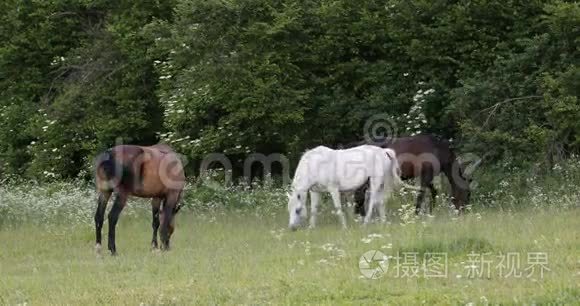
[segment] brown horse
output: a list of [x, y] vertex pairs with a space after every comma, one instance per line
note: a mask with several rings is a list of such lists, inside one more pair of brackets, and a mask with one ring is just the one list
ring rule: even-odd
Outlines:
[[[432, 198], [429, 209], [431, 212], [437, 193], [433, 185], [433, 178], [443, 172], [451, 185], [452, 197], [452, 203], [459, 212], [463, 212], [464, 208], [468, 202], [470, 196], [469, 181], [465, 176], [461, 166], [450, 146], [448, 141], [432, 135], [417, 135], [415, 136], [405, 137], [382, 141], [370, 144], [376, 145], [385, 148], [391, 148], [396, 152], [401, 170], [401, 178], [405, 180], [418, 177], [420, 180], [421, 190], [417, 197], [415, 212], [419, 215], [425, 196], [425, 191], [429, 188]], [[360, 196], [356, 200], [355, 213], [365, 216], [364, 196]], [[352, 145], [359, 145], [363, 142], [359, 142]]]
[[175, 227], [174, 216], [180, 209], [179, 202], [185, 182], [185, 178], [182, 164], [177, 154], [168, 145], [158, 144], [153, 146], [120, 145], [112, 148], [101, 154], [97, 160], [95, 176], [98, 195], [98, 204], [94, 219], [96, 228], [96, 248], [99, 253], [101, 246], [101, 234], [107, 202], [113, 193], [115, 197], [114, 202], [108, 216], [109, 228], [108, 247], [112, 255], [116, 255], [115, 229], [118, 218], [130, 195], [145, 198], [152, 198], [152, 224], [153, 230], [152, 247], [157, 249], [157, 232], [161, 224], [160, 236], [162, 249], [169, 250], [169, 241]]

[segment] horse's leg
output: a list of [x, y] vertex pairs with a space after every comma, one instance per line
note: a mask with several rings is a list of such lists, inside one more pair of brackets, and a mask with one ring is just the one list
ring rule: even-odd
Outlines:
[[172, 192], [167, 195], [163, 203], [160, 214], [161, 224], [160, 232], [161, 246], [161, 250], [169, 250], [170, 246], [171, 227], [173, 216], [174, 209], [179, 201], [179, 192]]
[[370, 199], [370, 194], [371, 194], [369, 189], [367, 189], [365, 193], [364, 201], [363, 205], [363, 209], [364, 211], [368, 210]]
[[370, 199], [368, 203], [368, 209], [366, 209], [366, 214], [364, 220], [364, 224], [368, 224], [370, 221], [372, 217], [373, 210], [375, 205], [375, 198], [374, 191], [370, 191]]
[[127, 194], [123, 192], [117, 192], [115, 195], [114, 203], [108, 216], [109, 227], [108, 240], [108, 247], [112, 255], [116, 255], [115, 231], [116, 225], [120, 214], [122, 210], [126, 204], [127, 198]]
[[341, 197], [341, 202], [345, 203], [346, 207], [348, 207], [349, 199], [349, 195], [347, 193], [343, 193], [339, 196]]
[[356, 202], [355, 195], [356, 191], [354, 192], [345, 192], [344, 194], [345, 212], [345, 216], [347, 216], [347, 220], [350, 219], [356, 219]]
[[310, 193], [311, 203], [311, 207], [310, 224], [310, 228], [314, 228], [316, 225], [317, 211], [318, 205], [320, 201], [321, 194], [318, 192], [311, 191]]
[[425, 195], [426, 190], [432, 182], [434, 177], [433, 174], [433, 170], [431, 166], [429, 165], [424, 165], [424, 168], [422, 168], [420, 179], [421, 191], [420, 191], [418, 196], [417, 197], [416, 209], [415, 210], [416, 216], [420, 213], [422, 209], [422, 205], [424, 201]]
[[111, 192], [105, 191], [100, 191], [98, 197], [98, 203], [95, 215], [94, 217], [96, 233], [96, 244], [95, 248], [98, 254], [101, 250], [102, 232], [102, 228], [104, 221], [104, 217], [108, 201], [111, 195]]
[[386, 217], [385, 198], [385, 192], [384, 188], [383, 188], [378, 191], [372, 194], [376, 194], [376, 198], [374, 199], [378, 208], [381, 223], [385, 223], [386, 221]]
[[157, 249], [158, 245], [157, 234], [160, 223], [159, 219], [160, 207], [162, 198], [154, 198], [152, 201], [152, 227], [153, 231], [152, 238], [151, 246], [152, 244], [152, 249]]
[[337, 216], [338, 215], [340, 222], [343, 228], [346, 228], [346, 220], [344, 214], [342, 210], [342, 207], [340, 199], [340, 193], [337, 187], [330, 190], [330, 192], [336, 211]]
[[364, 224], [368, 224], [371, 220], [374, 207], [377, 201], [377, 194], [376, 186], [375, 182], [371, 182], [368, 189], [370, 193], [368, 204], [368, 209], [366, 209], [366, 215], [364, 220]]
[[428, 187], [430, 190], [431, 196], [431, 200], [429, 210], [430, 208], [429, 213], [431, 214], [433, 213], [434, 205], [436, 201], [437, 193], [436, 189], [435, 189], [433, 184], [432, 181], [429, 185], [428, 183]]
[[366, 211], [367, 200], [367, 196], [368, 186], [365, 184], [359, 188], [355, 191], [354, 196], [355, 203], [354, 212], [362, 217], [365, 217]]
[[418, 194], [416, 201], [415, 214], [418, 216], [422, 209], [422, 204], [424, 200], [425, 194], [425, 190], [422, 186], [421, 189]]

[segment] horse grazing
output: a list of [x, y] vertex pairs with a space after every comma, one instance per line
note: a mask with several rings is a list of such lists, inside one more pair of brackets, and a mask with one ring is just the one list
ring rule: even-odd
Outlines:
[[108, 217], [109, 226], [108, 247], [112, 255], [116, 255], [115, 229], [118, 218], [126, 203], [129, 195], [145, 198], [152, 198], [152, 225], [153, 229], [152, 248], [158, 248], [157, 233], [160, 225], [161, 248], [168, 251], [170, 238], [175, 228], [174, 216], [180, 209], [179, 203], [185, 182], [183, 166], [177, 154], [168, 145], [158, 144], [151, 146], [121, 145], [112, 148], [101, 154], [97, 160], [96, 166], [95, 177], [98, 194], [98, 204], [94, 219], [96, 228], [96, 250], [100, 253], [101, 245], [101, 232], [107, 203], [112, 194], [116, 195]]
[[[452, 196], [452, 202], [457, 210], [461, 213], [468, 202], [470, 196], [469, 181], [464, 174], [461, 166], [455, 154], [451, 148], [448, 141], [432, 135], [417, 135], [415, 136], [405, 137], [382, 141], [372, 144], [384, 148], [389, 148], [395, 151], [401, 170], [401, 178], [405, 180], [418, 177], [420, 181], [421, 188], [416, 201], [415, 213], [419, 214], [424, 201], [426, 188], [430, 190], [431, 196], [429, 211], [432, 211], [437, 192], [433, 185], [433, 178], [440, 173], [444, 173], [448, 180], [451, 186]], [[364, 200], [356, 200], [355, 212], [365, 217], [365, 207]]]
[[338, 216], [343, 228], [346, 228], [346, 222], [342, 209], [340, 197], [340, 192], [353, 192], [365, 184], [369, 185], [370, 197], [369, 209], [365, 220], [365, 224], [369, 222], [374, 207], [377, 206], [382, 221], [386, 221], [384, 203], [385, 195], [389, 195], [398, 183], [404, 185], [398, 174], [399, 170], [394, 150], [380, 148], [375, 146], [364, 145], [344, 150], [335, 150], [322, 146], [317, 147], [304, 153], [298, 164], [292, 184], [288, 204], [290, 229], [295, 230], [300, 223], [302, 217], [306, 217], [306, 209], [307, 193], [310, 193], [311, 205], [310, 228], [315, 227], [318, 204], [320, 200], [320, 193], [326, 191], [330, 193]]

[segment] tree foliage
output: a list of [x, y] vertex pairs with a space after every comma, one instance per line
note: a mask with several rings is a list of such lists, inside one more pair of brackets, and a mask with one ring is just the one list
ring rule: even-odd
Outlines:
[[84, 173], [97, 152], [113, 145], [119, 136], [125, 142], [147, 144], [162, 140], [174, 144], [180, 152], [196, 159], [217, 151], [240, 157], [251, 152], [299, 154], [306, 148], [319, 144], [334, 145], [363, 138], [365, 122], [375, 114], [386, 114], [395, 121], [399, 135], [430, 132], [457, 139], [459, 148], [497, 160], [508, 158], [520, 162], [550, 162], [580, 151], [579, 52], [580, 7], [575, 1], [526, 1], [510, 0], [448, 1], [402, 0], [378, 1], [232, 0], [112, 1], [98, 0], [7, 0], [0, 3], [0, 40], [0, 168], [4, 174], [24, 174], [32, 178], [69, 177]]

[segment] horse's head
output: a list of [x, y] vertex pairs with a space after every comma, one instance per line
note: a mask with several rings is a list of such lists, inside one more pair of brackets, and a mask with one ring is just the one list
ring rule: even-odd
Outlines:
[[[457, 210], [462, 212], [470, 200], [472, 179], [470, 175], [463, 171], [459, 171], [450, 181], [452, 189], [452, 202]], [[459, 168], [460, 170], [463, 168]]]
[[289, 228], [292, 230], [296, 230], [300, 224], [303, 217], [306, 217], [306, 199], [307, 193], [305, 192], [292, 191], [292, 194], [288, 193], [289, 203], [288, 201], [289, 219]]
[[[453, 174], [452, 179], [449, 180], [452, 186], [452, 201], [457, 210], [462, 211], [469, 202], [470, 200], [472, 184], [473, 180], [472, 175], [473, 171], [480, 165], [483, 159], [481, 158], [475, 158], [471, 157], [468, 161], [458, 162]], [[469, 161], [473, 162], [470, 165]]]
[[452, 202], [457, 210], [462, 211], [469, 202], [471, 193], [469, 186], [471, 179], [467, 178], [466, 179], [467, 183], [463, 186], [455, 186], [452, 190]]

